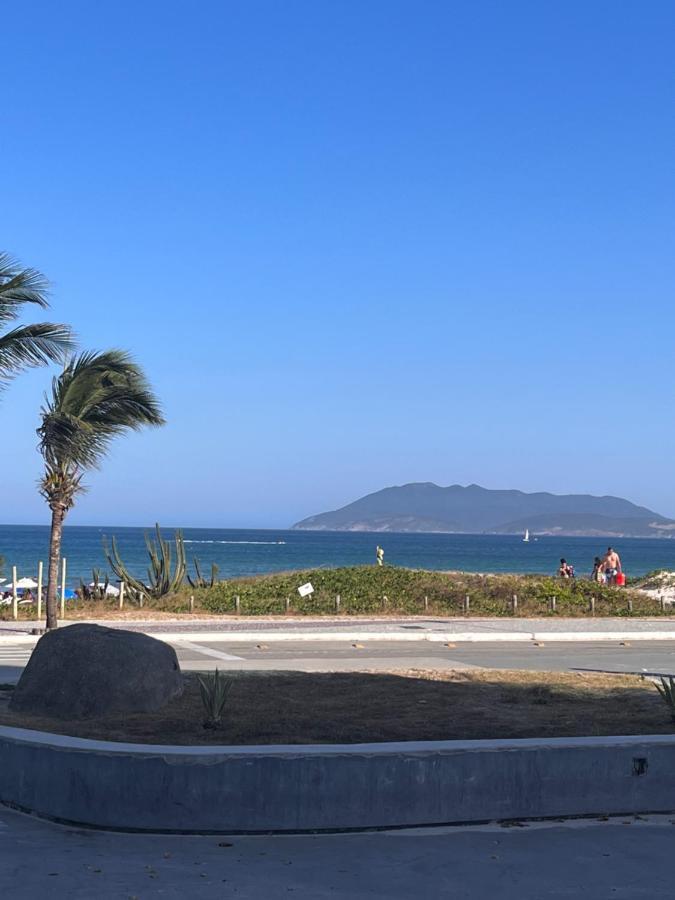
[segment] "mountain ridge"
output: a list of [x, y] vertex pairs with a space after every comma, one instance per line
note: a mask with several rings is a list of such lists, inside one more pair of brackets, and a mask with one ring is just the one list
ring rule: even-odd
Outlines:
[[675, 521], [625, 499], [611, 495], [597, 496], [586, 494], [554, 494], [550, 492], [526, 492], [515, 489], [488, 489], [476, 484], [440, 486], [430, 482], [414, 482], [403, 485], [388, 487], [364, 496], [338, 509], [314, 515], [295, 523], [292, 527], [299, 530], [326, 530], [390, 532], [480, 533], [513, 534], [529, 529], [533, 534], [548, 534], [623, 537], [675, 537]]

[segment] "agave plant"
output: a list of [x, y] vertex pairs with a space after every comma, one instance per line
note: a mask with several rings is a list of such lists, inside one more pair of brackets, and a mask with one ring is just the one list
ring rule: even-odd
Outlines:
[[675, 679], [672, 675], [667, 677], [661, 677], [660, 683], [655, 683], [656, 688], [669, 710], [672, 719], [675, 721]]
[[113, 536], [110, 548], [105, 537], [103, 543], [105, 556], [110, 566], [119, 579], [123, 581], [132, 594], [139, 596], [144, 594], [152, 598], [157, 599], [177, 591], [182, 584], [186, 573], [186, 561], [183, 536], [181, 531], [176, 531], [174, 537], [176, 559], [174, 564], [171, 543], [162, 537], [160, 526], [156, 524], [155, 529], [156, 537], [154, 541], [145, 533], [145, 541], [150, 561], [147, 584], [131, 575], [121, 558], [115, 538]]
[[222, 713], [234, 680], [226, 678], [217, 668], [212, 675], [197, 675], [200, 688], [202, 702], [206, 713], [206, 717], [203, 723], [204, 728], [218, 729], [222, 722]]

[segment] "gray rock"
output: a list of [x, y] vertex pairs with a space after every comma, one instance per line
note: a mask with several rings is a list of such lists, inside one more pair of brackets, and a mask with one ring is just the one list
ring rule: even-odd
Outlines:
[[183, 681], [176, 653], [169, 645], [145, 634], [87, 624], [76, 624], [48, 632], [38, 642], [9, 703], [12, 710], [62, 719], [81, 719], [113, 714], [154, 712], [182, 693]]

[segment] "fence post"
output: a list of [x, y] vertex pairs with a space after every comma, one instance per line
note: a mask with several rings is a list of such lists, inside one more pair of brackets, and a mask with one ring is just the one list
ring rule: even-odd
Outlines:
[[517, 594], [513, 594], [512, 601], [512, 612], [514, 616], [517, 615], [518, 605], [518, 599]]
[[240, 597], [239, 595], [235, 595], [235, 611], [237, 615], [239, 615], [241, 610]]
[[339, 613], [340, 611], [341, 598], [340, 594], [337, 594], [336, 597], [335, 602], [336, 612]]
[[427, 595], [425, 595], [424, 598], [424, 609], [427, 613], [429, 604]]
[[119, 609], [122, 610], [124, 605], [124, 599], [125, 583], [121, 580], [119, 587]]
[[465, 595], [464, 604], [464, 613], [468, 613], [470, 609], [470, 597], [467, 593], [467, 595]]
[[12, 611], [13, 619], [16, 620], [18, 619], [18, 605], [17, 582], [17, 569], [15, 565], [12, 568]]
[[42, 594], [43, 572], [43, 561], [39, 561], [38, 566], [38, 577], [37, 600], [37, 616], [38, 622], [41, 618], [42, 612]]
[[67, 566], [65, 556], [62, 559], [61, 586], [61, 618], [65, 620], [65, 587]]
[[194, 612], [194, 595], [190, 595], [189, 608], [190, 606], [190, 613], [193, 614]]

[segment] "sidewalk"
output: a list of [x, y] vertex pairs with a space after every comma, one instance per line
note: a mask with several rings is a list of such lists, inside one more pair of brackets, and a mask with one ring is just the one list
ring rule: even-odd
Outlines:
[[[153, 634], [165, 640], [172, 640], [193, 635], [203, 640], [235, 642], [266, 641], [430, 641], [434, 642], [615, 641], [675, 640], [675, 618], [536, 618], [428, 618], [418, 617], [396, 618], [349, 618], [341, 617], [303, 618], [259, 617], [216, 619], [191, 619], [185, 618], [170, 620], [93, 620], [96, 624]], [[1, 622], [0, 627], [0, 642], [34, 643], [38, 638], [29, 634], [35, 623], [27, 622]], [[77, 624], [77, 620], [67, 621], [63, 625]]]

